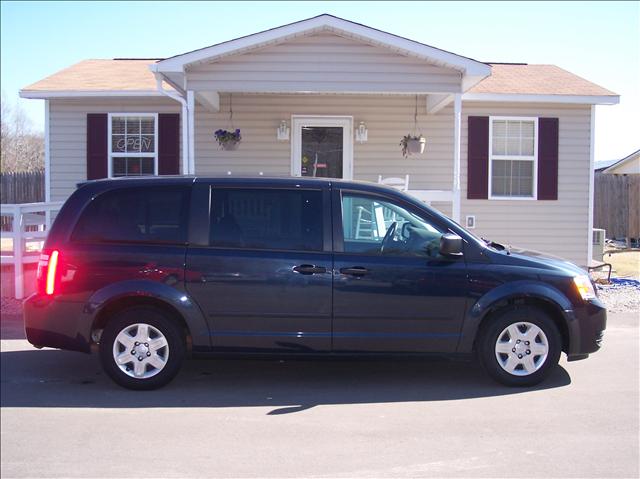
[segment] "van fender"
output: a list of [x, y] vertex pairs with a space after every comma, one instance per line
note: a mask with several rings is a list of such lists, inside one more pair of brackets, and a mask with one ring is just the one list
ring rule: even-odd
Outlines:
[[570, 338], [575, 327], [575, 317], [573, 306], [567, 297], [560, 291], [549, 284], [530, 280], [523, 280], [503, 284], [487, 292], [482, 296], [468, 309], [463, 325], [461, 338], [458, 345], [458, 353], [468, 353], [472, 352], [475, 339], [482, 321], [488, 313], [494, 309], [497, 304], [514, 299], [534, 299], [545, 302], [561, 314], [569, 332]]
[[83, 323], [92, 327], [97, 317], [109, 306], [123, 299], [138, 298], [147, 298], [165, 303], [177, 311], [183, 318], [191, 335], [194, 347], [211, 347], [211, 337], [207, 321], [199, 307], [187, 292], [159, 282], [143, 280], [128, 280], [107, 285], [103, 288], [94, 292], [85, 305], [83, 313], [86, 317]]

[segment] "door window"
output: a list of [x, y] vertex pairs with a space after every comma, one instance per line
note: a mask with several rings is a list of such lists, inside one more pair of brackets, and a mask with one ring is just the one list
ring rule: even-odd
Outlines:
[[343, 127], [303, 126], [301, 137], [302, 141], [301, 172], [301, 176], [306, 177], [319, 177], [342, 178], [343, 174]]
[[250, 189], [214, 188], [212, 194], [210, 224], [210, 246], [237, 248], [277, 250], [321, 251], [323, 246], [322, 213], [322, 192], [314, 190]]
[[403, 207], [391, 202], [374, 197], [354, 194], [342, 194], [342, 217], [344, 240], [344, 251], [348, 253], [357, 253], [371, 255], [439, 257], [440, 240], [445, 231], [430, 222]]

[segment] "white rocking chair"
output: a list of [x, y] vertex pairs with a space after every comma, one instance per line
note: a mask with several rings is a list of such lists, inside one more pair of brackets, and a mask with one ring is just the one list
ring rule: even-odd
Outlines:
[[404, 179], [399, 177], [390, 177], [384, 178], [380, 174], [378, 178], [378, 183], [381, 184], [392, 187], [401, 191], [408, 191], [409, 187], [409, 175], [407, 174]]

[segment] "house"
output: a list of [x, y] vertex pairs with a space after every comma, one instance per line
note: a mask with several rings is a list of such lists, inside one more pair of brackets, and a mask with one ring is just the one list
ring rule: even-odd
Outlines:
[[640, 175], [640, 149], [606, 167], [605, 168], [595, 170], [604, 174], [625, 175]]
[[[374, 181], [380, 177], [410, 176], [408, 191], [483, 236], [500, 242], [553, 253], [585, 266], [591, 255], [594, 105], [617, 104], [618, 95], [553, 65], [485, 63], [330, 15], [319, 16], [164, 59], [85, 60], [22, 89], [22, 98], [45, 99], [46, 173], [46, 198], [51, 201], [67, 199], [78, 182], [88, 179], [136, 174], [259, 175], [325, 176]], [[424, 153], [402, 157], [399, 141], [406, 134], [423, 134], [427, 141]], [[220, 149], [214, 136], [216, 129], [241, 130], [242, 141], [236, 150]]]
[[594, 228], [603, 229], [607, 238], [624, 239], [628, 246], [638, 247], [640, 239], [640, 149], [625, 157], [608, 165], [595, 170], [594, 209]]

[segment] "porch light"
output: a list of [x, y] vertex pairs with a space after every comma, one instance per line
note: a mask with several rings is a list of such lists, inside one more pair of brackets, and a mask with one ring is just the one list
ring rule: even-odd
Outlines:
[[282, 120], [280, 125], [277, 130], [277, 140], [280, 141], [288, 141], [290, 136], [290, 129], [287, 124], [286, 120]]
[[368, 140], [368, 130], [364, 122], [360, 122], [358, 127], [355, 133], [356, 141], [361, 144], [367, 142]]

